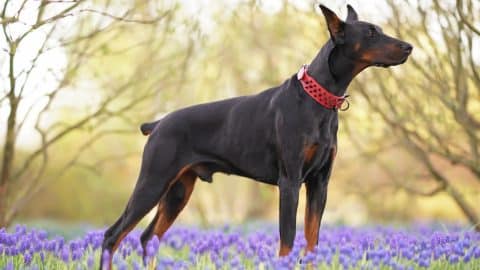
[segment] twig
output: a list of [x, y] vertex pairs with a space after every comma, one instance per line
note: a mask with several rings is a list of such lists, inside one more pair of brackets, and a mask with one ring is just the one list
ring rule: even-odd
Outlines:
[[87, 8], [88, 9], [82, 9], [78, 12], [82, 13], [83, 12], [87, 12], [99, 14], [103, 16], [111, 18], [118, 21], [129, 22], [141, 24], [154, 24], [160, 21], [166, 16], [168, 15], [170, 11], [167, 11], [158, 17], [150, 20], [146, 20], [134, 19], [126, 18], [127, 14], [128, 15], [129, 11], [128, 11], [124, 14], [120, 16], [117, 16], [106, 12]]

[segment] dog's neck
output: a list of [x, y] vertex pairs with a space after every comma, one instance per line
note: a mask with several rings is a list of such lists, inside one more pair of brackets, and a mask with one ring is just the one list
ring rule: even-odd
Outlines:
[[360, 71], [354, 61], [343, 54], [339, 48], [335, 48], [333, 41], [329, 40], [322, 48], [320, 51], [310, 64], [308, 69], [309, 75], [313, 77], [317, 82], [334, 95], [339, 96], [344, 95], [350, 82]]

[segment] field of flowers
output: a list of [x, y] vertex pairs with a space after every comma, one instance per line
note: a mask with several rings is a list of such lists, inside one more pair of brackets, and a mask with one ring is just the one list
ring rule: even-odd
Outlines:
[[[302, 231], [298, 232], [294, 248], [289, 257], [277, 258], [278, 236], [276, 225], [258, 225], [204, 229], [174, 226], [160, 242], [156, 237], [150, 241], [147, 248], [147, 266], [145, 267], [141, 257], [142, 252], [139, 240], [140, 231], [135, 231], [129, 234], [113, 257], [113, 269], [278, 269], [443, 269], [480, 269], [480, 234], [459, 226], [435, 226], [387, 227], [383, 226], [355, 228], [337, 226], [322, 228], [318, 247], [315, 252], [304, 255], [303, 250], [305, 243]], [[67, 241], [62, 237], [48, 234], [46, 231], [30, 229], [24, 226], [16, 226], [10, 230], [0, 229], [0, 269], [97, 269], [99, 260], [102, 237], [102, 230], [90, 231], [80, 237]]]

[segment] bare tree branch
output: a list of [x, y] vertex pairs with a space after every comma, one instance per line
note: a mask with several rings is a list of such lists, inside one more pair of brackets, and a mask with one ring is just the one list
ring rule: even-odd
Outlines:
[[457, 0], [456, 3], [457, 12], [462, 22], [472, 31], [478, 35], [480, 35], [480, 29], [477, 28], [468, 20], [463, 12], [463, 1], [461, 0]]
[[109, 135], [127, 135], [139, 132], [136, 130], [123, 130], [113, 129], [111, 130], [103, 130], [92, 135], [89, 140], [85, 141], [82, 145], [78, 147], [78, 151], [76, 151], [74, 156], [59, 170], [56, 175], [51, 177], [52, 180], [39, 182], [38, 179], [32, 183], [28, 188], [23, 188], [22, 191], [17, 194], [17, 198], [18, 198], [12, 206], [7, 215], [7, 219], [13, 219], [24, 206], [37, 194], [43, 190], [49, 185], [57, 179], [59, 179], [70, 169], [78, 164], [81, 157], [87, 151], [98, 141]]
[[114, 15], [106, 12], [92, 9], [82, 9], [78, 12], [82, 13], [83, 12], [89, 12], [99, 14], [103, 16], [111, 18], [115, 20], [120, 21], [132, 23], [145, 24], [154, 24], [164, 19], [170, 12], [169, 10], [165, 12], [159, 16], [150, 20], [132, 19], [127, 17], [131, 12], [131, 10], [126, 11], [123, 15], [119, 16]]
[[33, 31], [45, 25], [50, 23], [55, 22], [61, 19], [69, 16], [73, 16], [73, 14], [69, 13], [71, 11], [76, 8], [82, 3], [85, 1], [83, 0], [78, 0], [71, 5], [67, 8], [66, 8], [54, 15], [46, 19], [42, 19], [42, 17], [43, 11], [47, 2], [43, 1], [41, 2], [38, 13], [37, 14], [37, 20], [35, 24], [31, 26], [31, 28], [23, 33], [17, 40], [17, 42], [19, 42], [25, 38], [27, 36]]
[[[53, 1], [43, 0], [36, 6], [34, 23], [29, 25], [19, 21], [20, 14], [26, 9], [27, 1], [23, 1], [13, 15], [7, 14], [14, 12], [7, 8], [10, 0], [6, 0], [0, 15], [0, 22], [7, 45], [4, 49], [8, 55], [8, 74], [9, 88], [0, 100], [2, 106], [7, 105], [10, 112], [6, 126], [7, 134], [2, 153], [2, 167], [0, 173], [0, 226], [7, 225], [45, 183], [45, 176], [56, 151], [55, 146], [71, 135], [82, 131], [99, 130], [97, 138], [86, 139], [84, 146], [86, 150], [106, 134], [121, 133], [119, 129], [110, 129], [104, 132], [102, 127], [96, 127], [95, 123], [119, 119], [130, 125], [135, 124], [128, 113], [145, 104], [157, 93], [160, 85], [168, 87], [169, 83], [183, 84], [188, 79], [173, 79], [168, 69], [152, 77], [151, 71], [160, 64], [177, 59], [179, 54], [186, 55], [183, 61], [179, 61], [181, 74], [185, 74], [193, 49], [186, 48], [170, 49], [165, 53], [162, 49], [167, 45], [168, 36], [173, 34], [170, 23], [174, 9], [164, 9], [152, 18], [146, 19], [134, 18], [137, 5], [116, 15], [110, 13], [110, 0], [104, 2], [101, 10], [86, 8], [80, 9], [85, 0], [73, 1]], [[61, 93], [71, 92], [80, 74], [92, 59], [129, 53], [132, 49], [146, 59], [139, 59], [126, 78], [116, 78], [108, 73], [94, 79], [106, 90], [98, 103], [91, 104], [91, 111], [84, 113], [75, 121], [55, 121], [51, 124], [45, 124], [46, 115], [50, 119], [55, 113], [58, 98]], [[17, 137], [31, 119], [34, 123], [33, 129], [40, 138], [38, 147], [18, 160], [14, 158]], [[151, 25], [145, 39], [136, 40], [122, 48], [99, 54], [95, 53], [114, 40], [124, 37], [127, 30], [132, 27], [126, 24], [133, 24]], [[43, 33], [43, 40], [25, 68], [19, 72], [15, 71], [17, 48], [26, 41], [26, 37], [34, 33]], [[66, 67], [45, 68], [39, 64], [46, 53], [57, 48], [64, 50], [69, 54]], [[65, 38], [59, 36], [64, 17], [73, 17], [78, 23], [71, 35]], [[56, 82], [50, 90], [31, 82], [33, 77], [40, 71]], [[79, 149], [60, 171], [60, 175], [79, 162], [85, 149]], [[28, 27], [13, 40], [9, 26], [14, 23], [23, 23]], [[31, 102], [25, 102], [30, 94], [39, 91], [46, 94]], [[47, 6], [54, 4], [61, 9], [52, 14]], [[20, 108], [22, 115], [16, 115]], [[8, 189], [12, 184], [16, 189]], [[106, 159], [114, 158], [108, 155]], [[36, 115], [32, 117], [34, 111]]]

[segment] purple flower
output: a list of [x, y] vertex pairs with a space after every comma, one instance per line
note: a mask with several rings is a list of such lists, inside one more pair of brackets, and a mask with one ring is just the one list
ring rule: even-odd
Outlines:
[[430, 260], [428, 259], [421, 259], [418, 261], [418, 265], [422, 267], [425, 267], [426, 268], [430, 266]]
[[128, 268], [126, 264], [124, 263], [126, 262], [121, 262], [117, 264], [118, 268], [118, 270], [127, 270]]
[[146, 256], [149, 258], [153, 258], [155, 255], [155, 250], [153, 246], [152, 245], [148, 245], [147, 243], [146, 252]]
[[72, 255], [72, 260], [75, 261], [76, 261], [80, 260], [83, 256], [83, 254], [84, 250], [82, 248], [78, 248], [80, 249], [73, 250]]
[[87, 264], [88, 268], [91, 269], [93, 268], [94, 264], [94, 258], [93, 254], [89, 256], [88, 255]]
[[108, 270], [110, 269], [110, 254], [108, 250], [104, 250], [102, 256], [102, 268]]
[[22, 235], [26, 233], [26, 226], [24, 225], [17, 224], [16, 226], [15, 224], [14, 231], [15, 229], [15, 234], [20, 235]]
[[473, 252], [473, 255], [475, 259], [476, 259], [480, 258], [480, 246], [476, 246]]
[[135, 270], [140, 270], [141, 268], [139, 264], [137, 263], [139, 262], [133, 261], [132, 264], [132, 269]]
[[40, 254], [39, 255], [42, 263], [45, 262], [45, 253], [46, 252], [42, 251], [38, 253]]
[[343, 269], [348, 269], [352, 262], [351, 261], [348, 257], [344, 255], [340, 255], [339, 258], [339, 262], [343, 267]]
[[160, 243], [158, 238], [155, 234], [150, 241], [155, 251], [156, 252], [159, 248]]
[[[452, 227], [446, 232], [437, 232], [434, 227], [421, 226], [404, 229], [384, 227], [368, 228], [328, 227], [323, 229], [319, 237], [319, 243], [312, 252], [308, 252], [301, 258], [307, 241], [302, 237], [296, 237], [290, 256], [277, 258], [279, 235], [275, 232], [277, 228], [272, 226], [265, 226], [261, 228], [245, 229], [241, 227], [237, 229], [231, 227], [226, 231], [220, 229], [202, 230], [191, 228], [173, 228], [167, 232], [161, 242], [155, 237], [147, 243], [146, 251], [149, 260], [155, 258], [162, 242], [173, 249], [187, 246], [191, 253], [177, 261], [160, 254], [157, 265], [157, 269], [188, 269], [206, 256], [210, 258], [209, 268], [242, 269], [246, 267], [240, 258], [245, 258], [248, 264], [269, 269], [290, 269], [294, 268], [307, 269], [309, 264], [315, 268], [321, 265], [332, 266], [335, 257], [339, 266], [345, 269], [352, 268], [369, 269], [377, 267], [389, 267], [393, 269], [409, 269], [403, 263], [423, 268], [427, 268], [438, 260], [452, 264], [469, 263], [480, 257], [480, 235], [468, 232], [461, 232], [462, 227]], [[101, 245], [104, 232], [98, 231], [87, 232], [84, 236], [71, 241], [65, 241], [61, 236], [49, 239], [45, 232], [27, 229], [19, 225], [12, 234], [0, 228], [0, 254], [6, 258], [3, 267], [21, 267], [12, 264], [11, 257], [21, 255], [24, 260], [23, 268], [30, 269], [34, 267], [32, 258], [37, 254], [44, 264], [51, 258], [58, 258], [71, 268], [94, 267], [95, 253]], [[135, 257], [129, 257], [132, 252], [143, 256], [142, 248], [139, 240], [140, 232], [135, 230], [124, 239], [118, 249], [117, 256], [113, 256], [113, 264], [119, 269], [126, 268], [126, 258], [133, 269], [141, 269], [141, 261]], [[106, 251], [102, 256], [105, 269], [108, 269], [110, 254]], [[368, 260], [365, 265], [358, 266], [365, 256]]]
[[464, 249], [462, 244], [458, 243], [457, 242], [454, 246], [454, 250], [452, 251], [454, 251], [456, 255], [463, 256], [464, 254]]
[[402, 253], [403, 257], [404, 257], [409, 260], [413, 259], [414, 255], [413, 251], [409, 250], [406, 250]]
[[67, 248], [63, 248], [60, 254], [60, 258], [66, 263], [68, 263], [70, 259], [70, 252]]
[[235, 257], [231, 260], [230, 265], [233, 269], [234, 268], [238, 267], [240, 265], [240, 261], [238, 257]]
[[14, 270], [14, 266], [12, 261], [10, 260], [9, 260], [6, 265], [5, 270]]
[[31, 254], [27, 252], [27, 254], [26, 252], [23, 256], [24, 260], [24, 264], [28, 266], [28, 264], [29, 266], [32, 260], [32, 256]]
[[450, 255], [448, 259], [451, 264], [455, 264], [459, 262], [459, 257], [457, 255], [453, 254], [451, 255]]
[[43, 240], [42, 241], [47, 239], [48, 235], [48, 233], [46, 231], [42, 230], [40, 231], [38, 231], [37, 236], [39, 240]]
[[14, 256], [18, 255], [20, 253], [19, 249], [15, 246], [11, 247], [11, 255]]

